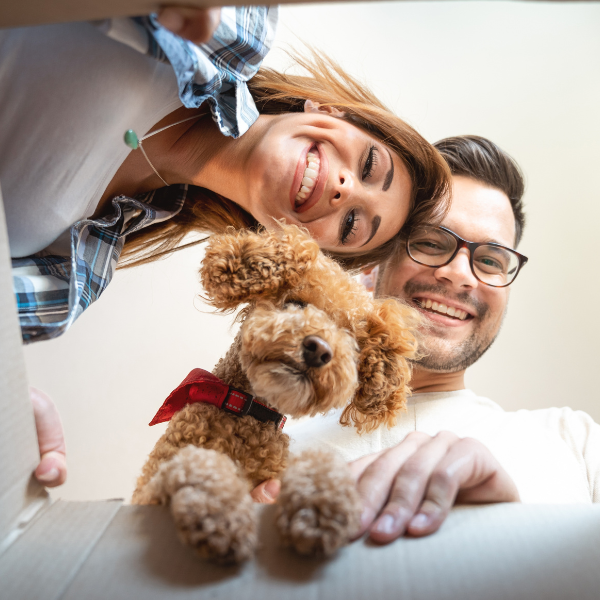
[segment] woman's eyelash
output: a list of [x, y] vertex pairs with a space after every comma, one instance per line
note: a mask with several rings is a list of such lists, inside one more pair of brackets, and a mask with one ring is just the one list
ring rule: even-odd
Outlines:
[[343, 245], [347, 243], [348, 239], [351, 235], [355, 235], [355, 232], [358, 226], [358, 218], [355, 210], [354, 209], [347, 213], [342, 222], [340, 237], [341, 244]]
[[363, 180], [371, 177], [373, 170], [375, 166], [378, 162], [377, 150], [376, 146], [372, 145], [369, 149], [368, 155], [363, 168], [362, 175]]

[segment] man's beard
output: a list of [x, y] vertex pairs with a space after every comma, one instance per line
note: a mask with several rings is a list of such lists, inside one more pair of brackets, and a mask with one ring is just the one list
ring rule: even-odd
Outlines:
[[468, 338], [457, 344], [440, 336], [435, 335], [435, 328], [444, 326], [436, 325], [426, 326], [421, 333], [420, 340], [420, 345], [422, 357], [413, 362], [420, 367], [432, 372], [453, 373], [461, 371], [471, 366], [489, 349], [499, 333], [500, 326], [496, 327], [490, 321], [491, 317], [490, 310], [488, 305], [475, 299], [467, 292], [450, 295], [444, 286], [421, 284], [409, 280], [405, 285], [403, 291], [404, 297], [410, 302], [414, 297], [429, 293], [452, 300], [456, 301], [467, 307], [472, 308], [479, 321], [472, 333]]

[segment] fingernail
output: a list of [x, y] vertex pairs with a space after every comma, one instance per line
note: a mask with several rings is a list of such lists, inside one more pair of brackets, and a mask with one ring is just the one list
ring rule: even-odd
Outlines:
[[40, 474], [36, 474], [36, 478], [40, 481], [45, 483], [49, 483], [55, 481], [59, 476], [59, 472], [57, 468], [52, 468], [45, 473]]
[[372, 531], [380, 533], [388, 534], [393, 533], [395, 526], [395, 520], [393, 516], [389, 514], [386, 514], [378, 519]]
[[279, 494], [281, 485], [279, 480], [269, 480], [265, 485], [263, 489], [263, 493], [265, 497], [269, 500], [275, 500]]
[[431, 520], [429, 516], [420, 512], [419, 514], [415, 515], [411, 521], [409, 527], [413, 529], [423, 529], [429, 525]]
[[160, 13], [158, 17], [158, 22], [164, 27], [174, 33], [181, 31], [184, 25], [184, 20], [182, 16], [175, 11], [171, 10], [165, 10]]

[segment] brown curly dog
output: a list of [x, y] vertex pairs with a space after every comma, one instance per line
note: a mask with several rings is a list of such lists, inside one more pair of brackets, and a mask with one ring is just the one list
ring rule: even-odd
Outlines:
[[[410, 369], [406, 359], [415, 356], [417, 316], [413, 310], [393, 300], [373, 300], [363, 287], [332, 260], [323, 255], [305, 231], [293, 226], [282, 226], [277, 231], [239, 232], [212, 237], [201, 267], [202, 282], [210, 303], [223, 312], [246, 305], [241, 314], [242, 324], [236, 340], [212, 372], [226, 384], [253, 395], [261, 403], [293, 417], [322, 413], [345, 406], [340, 422], [366, 432], [382, 424], [392, 425], [405, 404]], [[282, 479], [277, 522], [284, 542], [304, 554], [331, 554], [349, 541], [358, 528], [361, 506], [352, 476], [342, 458], [324, 451], [308, 451], [288, 462], [289, 437], [270, 422], [262, 422], [249, 415], [238, 416], [207, 403], [193, 403], [176, 413], [146, 462], [133, 497], [135, 504], [169, 504], [180, 536], [202, 556], [225, 562], [239, 562], [251, 557], [256, 547], [256, 518], [249, 490], [269, 477]]]

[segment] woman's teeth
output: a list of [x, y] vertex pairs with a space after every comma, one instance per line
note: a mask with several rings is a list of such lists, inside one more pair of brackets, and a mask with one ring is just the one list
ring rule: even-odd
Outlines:
[[318, 177], [320, 162], [318, 155], [310, 151], [307, 156], [307, 166], [304, 173], [300, 189], [295, 199], [296, 205], [298, 206], [302, 204], [311, 194]]
[[429, 299], [425, 300], [418, 300], [418, 301], [422, 308], [435, 312], [456, 318], [461, 320], [465, 320], [468, 315], [468, 313], [460, 309], [452, 307], [447, 307], [445, 304], [436, 302]]

